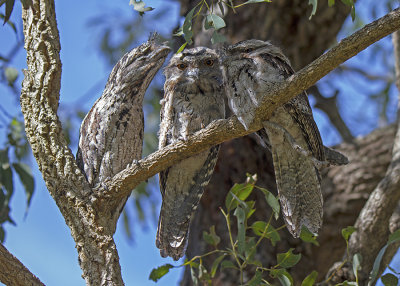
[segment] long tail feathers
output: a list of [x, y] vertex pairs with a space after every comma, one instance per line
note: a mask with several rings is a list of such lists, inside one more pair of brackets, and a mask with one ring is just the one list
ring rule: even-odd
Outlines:
[[[165, 182], [164, 189], [163, 201], [160, 214], [156, 241], [156, 245], [160, 250], [161, 256], [165, 257], [169, 256], [176, 260], [180, 259], [185, 253], [188, 241], [189, 233], [190, 220], [198, 205], [204, 190], [211, 178], [218, 156], [219, 146], [214, 146], [209, 150], [182, 161], [169, 169], [167, 176], [161, 176]], [[193, 168], [198, 162], [202, 162], [199, 168]]]
[[269, 125], [264, 125], [270, 139], [277, 186], [283, 213], [289, 231], [295, 237], [299, 237], [303, 225], [307, 227], [312, 233], [317, 233], [322, 224], [323, 206], [323, 201], [320, 186], [320, 182], [318, 170], [314, 165], [313, 158], [295, 149], [285, 133], [287, 131], [276, 128]]
[[188, 242], [189, 230], [190, 218], [182, 223], [176, 223], [176, 221], [166, 214], [162, 207], [160, 214], [160, 218], [159, 220], [156, 241], [156, 246], [160, 249], [160, 253], [163, 258], [170, 256], [175, 260], [179, 260], [185, 253], [187, 246]]

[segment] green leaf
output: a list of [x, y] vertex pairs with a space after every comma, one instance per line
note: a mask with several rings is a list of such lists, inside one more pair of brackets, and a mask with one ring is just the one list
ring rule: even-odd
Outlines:
[[237, 234], [238, 244], [238, 250], [240, 254], [243, 254], [245, 249], [245, 229], [246, 231], [245, 223], [246, 215], [244, 209], [240, 207], [237, 207], [234, 213], [234, 214], [237, 218], [238, 236]]
[[268, 224], [266, 222], [262, 221], [255, 221], [251, 226], [252, 229], [254, 233], [255, 234], [259, 236], [263, 235], [265, 231], [265, 230], [268, 226]]
[[182, 52], [188, 43], [186, 41], [178, 50], [176, 53], [178, 54], [178, 53]]
[[307, 276], [302, 282], [301, 286], [313, 286], [315, 283], [316, 278], [317, 280], [318, 272], [314, 271], [311, 271], [313, 272]]
[[371, 269], [369, 285], [372, 285], [376, 279], [378, 274], [379, 269], [381, 262], [382, 259], [388, 245], [386, 244], [379, 252], [375, 259], [372, 270]]
[[134, 10], [138, 11], [141, 17], [145, 12], [146, 12], [154, 10], [154, 8], [152, 7], [145, 7], [146, 3], [143, 1], [130, 0], [129, 5], [133, 5]]
[[279, 218], [280, 206], [278, 199], [270, 192], [266, 189], [258, 187], [264, 193], [266, 201], [268, 204], [272, 209], [273, 210], [275, 219], [277, 219]]
[[257, 221], [253, 223], [251, 227], [254, 233], [259, 236], [262, 236], [265, 231], [265, 237], [269, 239], [270, 239], [272, 245], [275, 246], [277, 241], [280, 241], [280, 236], [279, 234], [274, 227], [267, 223], [263, 221]]
[[313, 6], [311, 14], [309, 18], [309, 20], [311, 19], [313, 15], [315, 15], [317, 7], [317, 4], [318, 0], [309, 0], [308, 4]]
[[400, 229], [397, 230], [389, 236], [387, 244], [381, 249], [376, 257], [374, 262], [373, 267], [370, 273], [370, 284], [371, 284], [376, 280], [381, 262], [386, 249], [391, 243], [396, 242], [400, 240]]
[[282, 267], [283, 268], [288, 268], [292, 267], [297, 264], [300, 260], [301, 258], [301, 254], [293, 254], [294, 247], [290, 249], [286, 253], [282, 253], [277, 255], [277, 259], [278, 265]]
[[206, 30], [213, 28], [216, 30], [218, 30], [226, 26], [225, 21], [220, 16], [213, 14], [208, 14], [205, 20], [204, 26]]
[[193, 285], [197, 286], [199, 283], [197, 276], [194, 269], [192, 267], [190, 268], [191, 272], [191, 276], [193, 284]]
[[335, 0], [328, 0], [328, 4], [330, 8], [331, 7], [335, 4]]
[[18, 70], [12, 67], [6, 67], [4, 71], [4, 74], [6, 78], [9, 85], [12, 86], [14, 84], [18, 77]]
[[197, 7], [196, 5], [186, 16], [182, 28], [182, 33], [183, 31], [185, 41], [189, 44], [191, 44], [193, 43], [192, 39], [193, 35], [192, 28], [192, 21], [193, 15]]
[[234, 184], [234, 185], [229, 192], [226, 197], [225, 201], [225, 205], [228, 212], [234, 208], [238, 206], [239, 203], [245, 201], [247, 198], [251, 193], [255, 185], [251, 184]]
[[217, 33], [217, 32], [215, 29], [212, 35], [211, 40], [212, 44], [222, 43], [227, 41], [226, 37], [224, 35]]
[[347, 242], [348, 242], [350, 235], [356, 231], [356, 228], [352, 226], [348, 226], [348, 227], [342, 229], [342, 236], [346, 241]]
[[255, 201], [249, 201], [245, 202], [247, 206], [246, 211], [246, 217], [247, 219], [251, 217], [251, 215], [257, 210], [253, 207], [255, 206]]
[[182, 36], [183, 34], [183, 30], [181, 26], [174, 34], [173, 32], [173, 36]]
[[357, 253], [353, 256], [353, 272], [356, 278], [356, 281], [358, 281], [358, 272], [361, 268], [361, 264], [362, 258], [361, 254]]
[[170, 269], [174, 267], [174, 266], [170, 264], [166, 264], [152, 270], [149, 277], [149, 280], [156, 282], [161, 278], [168, 273]]
[[300, 239], [304, 241], [305, 242], [311, 243], [317, 246], [319, 246], [319, 244], [317, 240], [316, 241], [317, 237], [315, 234], [308, 230], [308, 228], [304, 226], [303, 225], [301, 231], [300, 235]]
[[399, 281], [397, 277], [394, 275], [390, 273], [384, 274], [381, 278], [382, 283], [386, 286], [397, 286]]
[[8, 154], [8, 148], [5, 149], [1, 150], [0, 151], [0, 185], [3, 185], [5, 189], [6, 189], [8, 193], [7, 198], [8, 199], [10, 198], [13, 192], [13, 182], [12, 171], [10, 167], [10, 164]]
[[286, 286], [290, 286], [294, 285], [294, 282], [292, 276], [285, 270], [283, 271], [277, 275], [278, 280], [280, 281], [281, 285]]
[[236, 268], [235, 264], [231, 261], [229, 260], [225, 260], [223, 261], [222, 261], [221, 265], [221, 269], [230, 268]]
[[12, 164], [14, 169], [18, 175], [24, 187], [27, 198], [27, 206], [29, 207], [34, 189], [34, 179], [31, 171], [29, 166], [23, 163], [14, 163]]
[[400, 240], [400, 229], [397, 230], [391, 234], [389, 235], [388, 242], [386, 243], [390, 244], [394, 242], [396, 242]]
[[262, 272], [260, 271], [258, 269], [253, 277], [246, 285], [251, 286], [256, 286], [261, 285], [262, 279]]
[[354, 23], [355, 17], [355, 8], [354, 1], [352, 0], [341, 0], [343, 4], [344, 3], [346, 5], [351, 7], [351, 14], [352, 20]]
[[247, 262], [251, 264], [253, 260], [253, 259], [256, 249], [255, 244], [256, 246], [256, 242], [254, 237], [252, 237], [246, 241], [245, 244], [245, 248], [244, 252]]
[[7, 22], [8, 22], [9, 19], [12, 13], [14, 6], [15, 0], [6, 0], [5, 3], [6, 8], [5, 9], [5, 15], [3, 25]]
[[221, 261], [225, 258], [226, 255], [224, 254], [220, 256], [215, 259], [212, 265], [211, 270], [211, 277], [213, 278], [215, 275], [219, 265], [220, 265]]
[[210, 233], [206, 232], [208, 231], [203, 231], [203, 238], [208, 244], [216, 246], [218, 245], [220, 241], [220, 237], [215, 233], [215, 227], [214, 225], [210, 227]]

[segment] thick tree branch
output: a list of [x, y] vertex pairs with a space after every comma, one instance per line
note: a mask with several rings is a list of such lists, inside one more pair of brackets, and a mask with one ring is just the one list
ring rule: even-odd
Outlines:
[[113, 213], [107, 208], [111, 204], [95, 205], [90, 197], [93, 193], [88, 183], [76, 163], [75, 159], [67, 145], [57, 113], [59, 101], [61, 70], [60, 51], [60, 44], [53, 0], [33, 0], [31, 6], [24, 7], [22, 12], [25, 47], [27, 54], [27, 68], [22, 86], [20, 102], [25, 121], [25, 130], [34, 155], [47, 187], [71, 230], [78, 251], [80, 265], [83, 271], [83, 275], [88, 285], [123, 285], [117, 250], [113, 238], [117, 218], [110, 217]]
[[1, 244], [0, 245], [0, 281], [6, 285], [11, 286], [23, 286], [27, 285], [38, 286], [43, 286], [44, 284], [33, 274], [15, 257]]
[[266, 96], [265, 100], [256, 113], [256, 119], [246, 132], [236, 118], [231, 118], [214, 122], [200, 132], [191, 137], [185, 142], [179, 142], [162, 149], [150, 155], [139, 162], [139, 164], [132, 166], [120, 172], [111, 180], [106, 182], [100, 191], [100, 195], [125, 197], [138, 183], [156, 174], [162, 170], [183, 159], [200, 152], [212, 146], [237, 137], [252, 133], [262, 127], [261, 122], [269, 117], [276, 108], [287, 102], [298, 94], [312, 86], [320, 79], [344, 62], [377, 41], [390, 34], [400, 28], [400, 10], [396, 9], [383, 17], [369, 24], [340, 42], [334, 47], [304, 68], [283, 82], [272, 84], [269, 93], [272, 96]]
[[[398, 123], [392, 151], [392, 156], [390, 164], [383, 179], [379, 183], [368, 199], [356, 221], [355, 226], [357, 230], [351, 237], [349, 243], [349, 253], [350, 257], [346, 257], [350, 262], [354, 254], [359, 253], [362, 257], [360, 276], [360, 284], [364, 285], [368, 280], [369, 273], [372, 269], [375, 258], [382, 247], [386, 244], [390, 232], [394, 231], [393, 226], [398, 220], [394, 214], [400, 199], [400, 125]], [[400, 88], [400, 67], [399, 60], [400, 52], [399, 33], [398, 31], [393, 34], [393, 42], [395, 54], [396, 85]], [[336, 272], [332, 280], [335, 282], [340, 282], [347, 279], [353, 275], [351, 266], [347, 266], [339, 272]], [[393, 255], [396, 250], [393, 244], [388, 251], [389, 256]]]

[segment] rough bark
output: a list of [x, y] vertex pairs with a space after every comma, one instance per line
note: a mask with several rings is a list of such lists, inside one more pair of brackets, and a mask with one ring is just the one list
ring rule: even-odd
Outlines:
[[54, 1], [48, 0], [34, 0], [32, 6], [23, 8], [23, 27], [25, 39], [25, 48], [27, 52], [27, 68], [22, 86], [20, 102], [25, 121], [25, 130], [33, 152], [47, 187], [70, 228], [78, 250], [80, 264], [83, 271], [83, 276], [89, 285], [123, 284], [120, 269], [118, 255], [113, 238], [114, 227], [116, 220], [106, 211], [110, 204], [104, 204], [102, 211], [98, 200], [90, 196], [92, 193], [88, 183], [78, 167], [63, 135], [61, 124], [57, 115], [59, 100], [61, 69], [61, 63], [59, 54], [60, 45], [55, 13]]
[[8, 286], [23, 286], [27, 285], [38, 286], [43, 286], [44, 284], [34, 275], [15, 257], [0, 243], [0, 267], [3, 269], [0, 273], [0, 281]]

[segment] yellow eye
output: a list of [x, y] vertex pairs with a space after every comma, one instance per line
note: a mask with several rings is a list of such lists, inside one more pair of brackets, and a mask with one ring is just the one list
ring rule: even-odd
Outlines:
[[180, 64], [177, 64], [178, 69], [182, 70], [186, 69], [187, 65], [188, 64], [182, 63], [178, 63]]
[[206, 61], [205, 59], [205, 63], [204, 61], [205, 65], [209, 66], [213, 66], [214, 62], [215, 61], [211, 59], [207, 59]]

